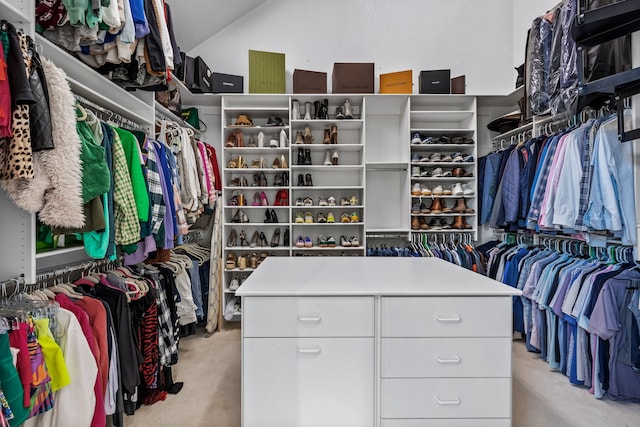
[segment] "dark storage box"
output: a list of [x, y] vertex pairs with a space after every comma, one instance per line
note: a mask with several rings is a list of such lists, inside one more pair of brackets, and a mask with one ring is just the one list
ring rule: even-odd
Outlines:
[[374, 93], [374, 63], [334, 63], [332, 79], [332, 93]]
[[293, 75], [293, 93], [300, 94], [327, 94], [327, 73], [305, 70], [295, 69]]
[[211, 93], [213, 90], [211, 81], [212, 73], [207, 65], [201, 57], [191, 58], [185, 55], [184, 62], [184, 85], [193, 93]]
[[466, 92], [466, 80], [465, 75], [461, 75], [463, 76], [456, 77], [451, 79], [451, 93], [454, 94], [465, 94]]
[[451, 90], [450, 85], [450, 70], [432, 70], [430, 71], [421, 71], [419, 77], [419, 94], [450, 94]]
[[219, 73], [214, 72], [211, 79], [212, 87], [214, 93], [244, 93], [243, 80], [243, 76], [232, 75]]

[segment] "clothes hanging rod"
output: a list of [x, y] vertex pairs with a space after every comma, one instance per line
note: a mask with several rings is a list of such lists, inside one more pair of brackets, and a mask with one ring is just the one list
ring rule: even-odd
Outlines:
[[141, 125], [110, 110], [83, 97], [79, 95], [74, 93], [74, 97], [78, 103], [95, 111], [93, 112], [98, 112], [104, 114], [108, 116], [105, 121], [114, 120], [120, 125], [125, 125], [133, 130], [138, 130], [146, 133], [146, 129]]

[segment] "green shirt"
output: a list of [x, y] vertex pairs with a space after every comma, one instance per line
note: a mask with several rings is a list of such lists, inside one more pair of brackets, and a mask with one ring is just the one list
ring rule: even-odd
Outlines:
[[144, 174], [142, 167], [140, 151], [137, 140], [131, 132], [118, 128], [114, 128], [119, 137], [123, 148], [130, 177], [133, 188], [133, 192], [136, 203], [138, 217], [139, 221], [144, 222], [148, 221], [150, 205], [148, 189]]

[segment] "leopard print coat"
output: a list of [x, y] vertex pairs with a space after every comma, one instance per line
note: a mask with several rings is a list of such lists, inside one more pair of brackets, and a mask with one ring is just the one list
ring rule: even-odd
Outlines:
[[[33, 159], [32, 153], [30, 132], [29, 105], [18, 105], [13, 109], [11, 122], [12, 128], [12, 138], [0, 138], [0, 180], [31, 179], [34, 177]], [[29, 76], [30, 60], [27, 37], [23, 34], [19, 34], [20, 45], [22, 52], [24, 61], [27, 66], [26, 72]]]

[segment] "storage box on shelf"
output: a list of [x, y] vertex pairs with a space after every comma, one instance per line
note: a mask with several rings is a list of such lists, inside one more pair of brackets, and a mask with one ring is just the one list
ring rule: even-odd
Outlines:
[[477, 153], [476, 138], [476, 99], [472, 97], [454, 95], [450, 96], [427, 96], [411, 97], [410, 120], [410, 137], [408, 143], [411, 149], [410, 167], [411, 225], [412, 232], [437, 232], [441, 233], [463, 231], [476, 233], [477, 216], [475, 205], [477, 187], [476, 182], [477, 171], [476, 164]]

